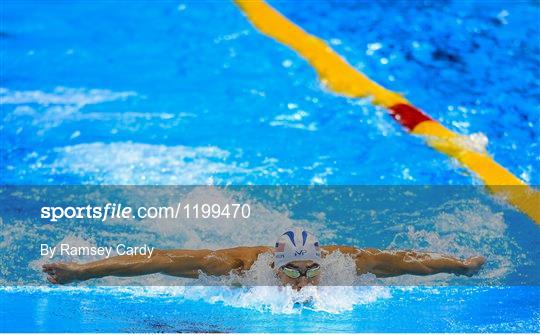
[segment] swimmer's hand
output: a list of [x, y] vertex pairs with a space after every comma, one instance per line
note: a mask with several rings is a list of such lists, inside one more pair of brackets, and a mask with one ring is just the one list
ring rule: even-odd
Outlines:
[[471, 257], [465, 260], [463, 263], [465, 267], [465, 271], [464, 271], [463, 275], [470, 277], [478, 273], [481, 268], [485, 262], [485, 258], [481, 256], [474, 256], [476, 257]]
[[43, 272], [47, 274], [47, 280], [54, 284], [67, 284], [79, 280], [80, 270], [80, 265], [76, 263], [53, 263], [49, 264], [45, 264], [42, 268]]

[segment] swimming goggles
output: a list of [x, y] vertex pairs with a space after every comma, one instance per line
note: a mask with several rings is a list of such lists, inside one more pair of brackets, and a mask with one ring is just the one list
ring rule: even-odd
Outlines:
[[313, 278], [319, 275], [320, 271], [320, 267], [321, 266], [317, 265], [313, 267], [308, 269], [304, 271], [299, 270], [299, 269], [286, 266], [282, 267], [282, 270], [284, 274], [290, 278], [295, 279], [300, 278], [298, 277], [304, 276], [308, 278]]

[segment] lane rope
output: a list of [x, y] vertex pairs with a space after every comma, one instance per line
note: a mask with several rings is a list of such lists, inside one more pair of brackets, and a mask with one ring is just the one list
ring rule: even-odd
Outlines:
[[338, 94], [353, 98], [371, 98], [373, 104], [386, 108], [392, 117], [412, 134], [422, 136], [430, 147], [457, 160], [461, 165], [474, 173], [486, 186], [488, 190], [505, 200], [527, 215], [538, 224], [540, 224], [540, 192], [529, 187], [521, 180], [491, 158], [485, 150], [479, 150], [472, 146], [469, 138], [454, 132], [444, 126], [413, 105], [401, 95], [387, 89], [371, 80], [352, 66], [321, 39], [306, 32], [262, 0], [235, 0], [237, 5], [256, 28], [263, 33], [289, 47], [307, 60], [316, 71], [322, 83], [329, 89]]

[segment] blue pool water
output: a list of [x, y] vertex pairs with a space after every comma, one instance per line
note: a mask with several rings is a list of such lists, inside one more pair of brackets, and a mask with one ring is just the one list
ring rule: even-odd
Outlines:
[[[207, 181], [270, 184], [297, 183], [364, 184], [472, 184], [476, 180], [439, 153], [427, 148], [421, 139], [409, 136], [381, 110], [361, 101], [339, 97], [322, 89], [312, 69], [292, 51], [257, 32], [232, 3], [213, 2], [193, 3], [161, 1], [157, 4], [101, 2], [50, 3], [6, 1], [3, 6], [2, 65], [2, 162], [0, 176], [3, 183], [199, 184]], [[494, 2], [470, 4], [460, 1], [443, 5], [434, 2], [421, 8], [404, 2], [395, 5], [354, 3], [335, 5], [323, 1], [299, 2], [276, 2], [276, 7], [308, 31], [322, 37], [366, 75], [396, 91], [405, 93], [407, 98], [447, 126], [465, 134], [483, 133], [489, 140], [488, 151], [513, 173], [534, 186], [540, 183], [538, 96], [538, 6], [533, 3]]]
[[[49, 292], [3, 293], [13, 311], [8, 313], [4, 311], [2, 317], [14, 318], [12, 323], [4, 324], [3, 330], [22, 332], [36, 331], [59, 332], [73, 331], [128, 332], [394, 332], [539, 332], [538, 289], [533, 290], [514, 287], [494, 289], [476, 288], [415, 289], [411, 292], [398, 289], [391, 290], [391, 298], [382, 297], [360, 304], [353, 309], [332, 313], [311, 310], [307, 307], [297, 307], [297, 312], [272, 314], [247, 308], [232, 307], [220, 302], [210, 304], [196, 299], [192, 300], [183, 298], [185, 291], [176, 296], [169, 294], [152, 298], [132, 292], [125, 294], [110, 292]], [[217, 295], [221, 293], [217, 288], [211, 294]], [[529, 308], [523, 306], [536, 306], [536, 310]]]
[[[472, 185], [480, 182], [448, 158], [428, 148], [420, 138], [410, 136], [382, 110], [364, 101], [339, 97], [322, 88], [313, 70], [292, 51], [257, 32], [231, 2], [122, 1], [36, 2], [11, 0], [2, 2], [0, 49], [1, 72], [0, 177], [1, 184], [269, 184], [411, 184]], [[170, 287], [162, 288], [83, 288], [61, 289], [44, 286], [4, 287], [0, 290], [0, 331], [142, 331], [259, 331], [278, 332], [386, 331], [455, 332], [459, 331], [540, 332], [540, 290], [538, 286], [506, 286], [507, 279], [537, 269], [539, 230], [529, 219], [502, 205], [466, 203], [415, 223], [416, 217], [391, 218], [382, 214], [376, 230], [382, 247], [427, 248], [464, 255], [477, 251], [496, 258], [480, 276], [502, 278], [496, 287], [347, 287], [314, 293], [314, 303], [304, 305], [296, 294], [271, 288]], [[374, 80], [400, 93], [445, 125], [482, 143], [488, 138], [487, 150], [504, 166], [532, 186], [540, 183], [539, 127], [540, 37], [540, 6], [534, 2], [436, 2], [414, 3], [305, 1], [270, 3], [309, 32], [321, 37], [352, 64]], [[87, 240], [88, 236], [74, 236], [49, 227], [12, 225], [0, 221], [2, 248], [14, 247], [12, 243], [42, 238]], [[204, 243], [175, 235], [169, 230], [150, 232], [141, 228], [126, 237], [167, 247], [204, 247]], [[370, 227], [359, 221], [356, 226], [333, 225], [326, 243], [348, 243], [339, 232], [357, 231], [352, 240], [360, 242]], [[266, 242], [278, 233], [274, 222], [261, 222], [253, 239]], [[41, 284], [35, 257], [23, 273]], [[252, 244], [233, 231], [227, 238], [231, 244]], [[3, 258], [2, 270], [16, 260]]]

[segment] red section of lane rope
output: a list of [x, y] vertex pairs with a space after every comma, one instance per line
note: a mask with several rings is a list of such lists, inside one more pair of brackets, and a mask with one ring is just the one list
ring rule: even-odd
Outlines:
[[419, 123], [426, 121], [431, 121], [432, 119], [427, 115], [420, 110], [410, 105], [406, 104], [397, 104], [390, 107], [390, 114], [394, 119], [405, 127], [410, 131], [414, 129]]

